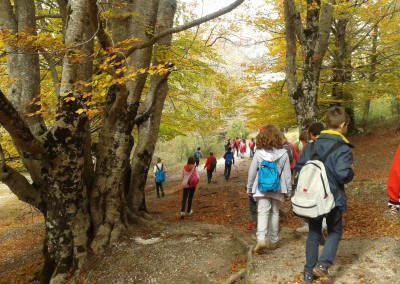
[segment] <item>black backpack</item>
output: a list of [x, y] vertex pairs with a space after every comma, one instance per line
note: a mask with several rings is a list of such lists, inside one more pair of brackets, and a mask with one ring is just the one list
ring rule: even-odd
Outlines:
[[213, 170], [216, 168], [217, 162], [216, 158], [215, 157], [211, 160], [210, 165], [210, 169]]

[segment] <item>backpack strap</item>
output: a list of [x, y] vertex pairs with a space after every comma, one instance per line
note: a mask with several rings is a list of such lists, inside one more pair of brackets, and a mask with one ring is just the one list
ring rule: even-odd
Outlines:
[[157, 164], [156, 165], [157, 171], [161, 171], [163, 169], [160, 170]]
[[[319, 159], [320, 161], [324, 162], [328, 156], [339, 148], [343, 143], [339, 141], [335, 143], [331, 148], [323, 157]], [[312, 160], [314, 156], [315, 155], [316, 155], [314, 147], [314, 143], [316, 142], [312, 142], [310, 146], [310, 160]], [[318, 153], [317, 155], [319, 156]]]

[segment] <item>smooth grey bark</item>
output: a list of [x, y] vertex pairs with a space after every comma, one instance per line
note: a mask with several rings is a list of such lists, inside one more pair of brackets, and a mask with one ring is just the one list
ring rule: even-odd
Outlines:
[[[332, 1], [327, 2], [307, 0], [307, 11], [304, 26], [299, 11], [297, 11], [294, 0], [284, 0], [286, 42], [286, 77], [288, 88], [289, 98], [295, 110], [300, 131], [304, 129], [308, 121], [316, 121], [318, 118], [318, 100], [319, 80], [322, 62], [327, 50], [329, 37], [333, 14]], [[297, 67], [297, 55], [301, 60], [301, 66]], [[297, 41], [301, 50], [297, 54]], [[298, 68], [301, 71], [297, 72]]]

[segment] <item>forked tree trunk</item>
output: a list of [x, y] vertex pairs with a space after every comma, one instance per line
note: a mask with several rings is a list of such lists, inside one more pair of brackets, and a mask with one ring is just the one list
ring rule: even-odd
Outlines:
[[[320, 1], [307, 0], [307, 10], [304, 28], [301, 20], [301, 16], [297, 8], [294, 0], [284, 0], [286, 42], [286, 75], [289, 97], [292, 104], [295, 110], [300, 131], [304, 129], [308, 121], [316, 121], [318, 118], [318, 99], [319, 81], [321, 66], [323, 60], [327, 49], [333, 13], [333, 9], [331, 1], [327, 3]], [[298, 62], [297, 43], [298, 41], [301, 49], [300, 55], [302, 60], [301, 73], [301, 79], [299, 83], [298, 79], [299, 77], [297, 64]]]

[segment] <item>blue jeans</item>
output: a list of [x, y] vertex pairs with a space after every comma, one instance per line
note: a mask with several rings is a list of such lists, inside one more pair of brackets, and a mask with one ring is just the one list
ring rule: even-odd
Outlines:
[[306, 244], [306, 263], [304, 267], [304, 272], [307, 273], [312, 274], [312, 271], [317, 262], [322, 263], [324, 267], [329, 268], [332, 264], [337, 252], [339, 244], [342, 234], [342, 212], [336, 206], [326, 217], [327, 226], [328, 232], [328, 236], [326, 240], [325, 245], [322, 252], [320, 257], [318, 259], [319, 243], [322, 236], [322, 225], [323, 217], [318, 220], [309, 220], [308, 224], [309, 226], [309, 231]]

